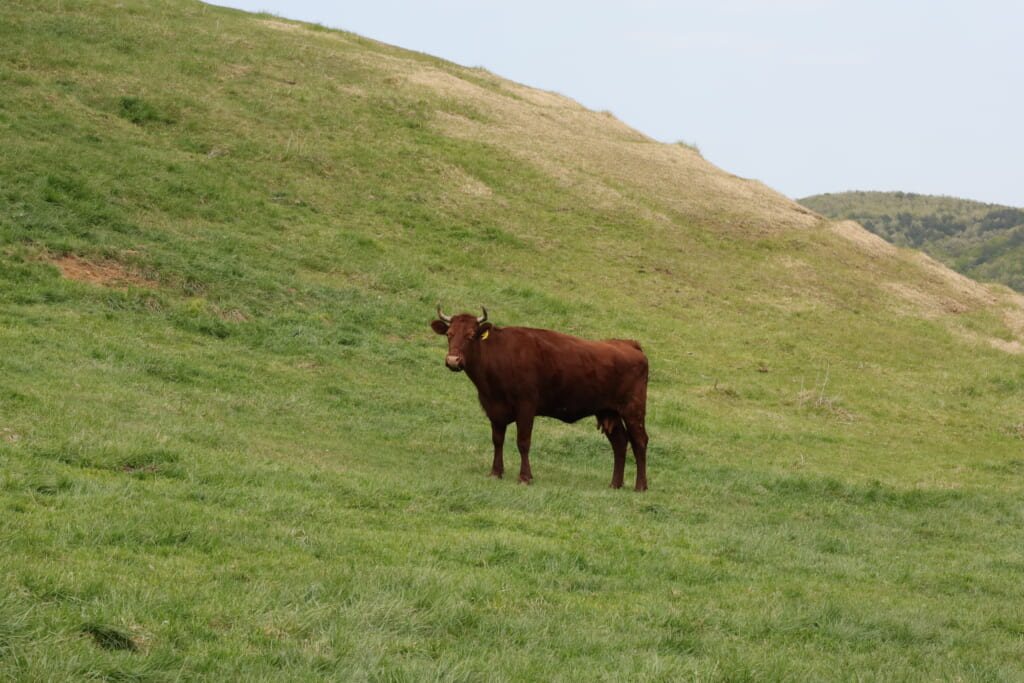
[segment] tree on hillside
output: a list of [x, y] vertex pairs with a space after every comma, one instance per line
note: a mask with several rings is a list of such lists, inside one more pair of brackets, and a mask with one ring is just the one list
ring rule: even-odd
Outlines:
[[964, 274], [979, 280], [999, 282], [1024, 293], [1024, 210], [947, 197], [937, 197], [899, 192], [849, 192], [814, 196], [799, 201], [807, 207], [833, 219], [854, 220], [871, 232], [899, 246], [920, 249]]

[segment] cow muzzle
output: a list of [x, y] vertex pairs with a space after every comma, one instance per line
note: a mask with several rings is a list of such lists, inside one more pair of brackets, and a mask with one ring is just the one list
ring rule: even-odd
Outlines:
[[448, 355], [445, 360], [445, 364], [451, 371], [456, 372], [462, 371], [464, 368], [464, 363], [461, 356], [453, 355]]

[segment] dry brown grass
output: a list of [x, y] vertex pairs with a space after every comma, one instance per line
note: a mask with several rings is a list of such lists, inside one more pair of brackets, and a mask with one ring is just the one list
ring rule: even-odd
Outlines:
[[[465, 70], [466, 77], [430, 65], [396, 58], [390, 63], [409, 84], [471, 104], [485, 115], [481, 121], [439, 112], [435, 123], [445, 135], [493, 144], [539, 168], [559, 184], [594, 199], [598, 208], [620, 207], [638, 212], [646, 220], [669, 221], [681, 215], [691, 219], [726, 224], [756, 237], [792, 229], [805, 230], [821, 223], [822, 218], [756, 181], [741, 178], [725, 172], [703, 159], [698, 152], [686, 146], [660, 143], [625, 125], [609, 113], [590, 111], [568, 97], [504, 81], [479, 70]], [[633, 193], [644, 201], [628, 199]]]
[[989, 307], [1000, 303], [1002, 299], [992, 287], [979, 283], [956, 272], [921, 252], [898, 248], [866, 230], [854, 221], [840, 221], [832, 224], [831, 230], [846, 239], [858, 250], [873, 260], [897, 260], [916, 267], [900, 270], [908, 279], [882, 281], [878, 284], [912, 305], [915, 314], [920, 314], [930, 318], [950, 313], [965, 313]]
[[[907, 315], [946, 320], [954, 333], [974, 344], [987, 345], [1007, 353], [1020, 354], [1024, 351], [1024, 297], [1004, 287], [982, 284], [956, 272], [921, 252], [898, 248], [866, 230], [855, 221], [840, 221], [832, 224], [831, 229], [869, 258], [878, 261], [901, 261], [912, 267], [899, 269], [900, 278], [883, 277], [875, 283], [893, 296], [896, 309]], [[1001, 316], [1013, 339], [1004, 339], [986, 336], [970, 330], [960, 323], [957, 316], [987, 310], [994, 311]]]

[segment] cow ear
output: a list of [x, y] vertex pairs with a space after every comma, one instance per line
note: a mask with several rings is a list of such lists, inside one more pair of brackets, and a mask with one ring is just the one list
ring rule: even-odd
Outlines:
[[493, 327], [491, 323], [486, 322], [477, 326], [476, 336], [481, 339], [486, 339], [490, 333]]
[[435, 333], [441, 335], [445, 335], [449, 328], [448, 324], [438, 319], [436, 319], [431, 322], [431, 327]]

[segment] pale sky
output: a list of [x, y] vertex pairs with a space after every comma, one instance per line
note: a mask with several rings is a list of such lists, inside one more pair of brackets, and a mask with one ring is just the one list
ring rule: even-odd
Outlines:
[[565, 95], [594, 110], [608, 111], [630, 126], [659, 141], [694, 143], [708, 160], [734, 175], [757, 179], [791, 198], [850, 190], [892, 190], [952, 196], [1024, 208], [1024, 3], [1020, 0], [520, 0], [214, 0], [215, 4], [320, 24], [487, 71], [519, 83]]

